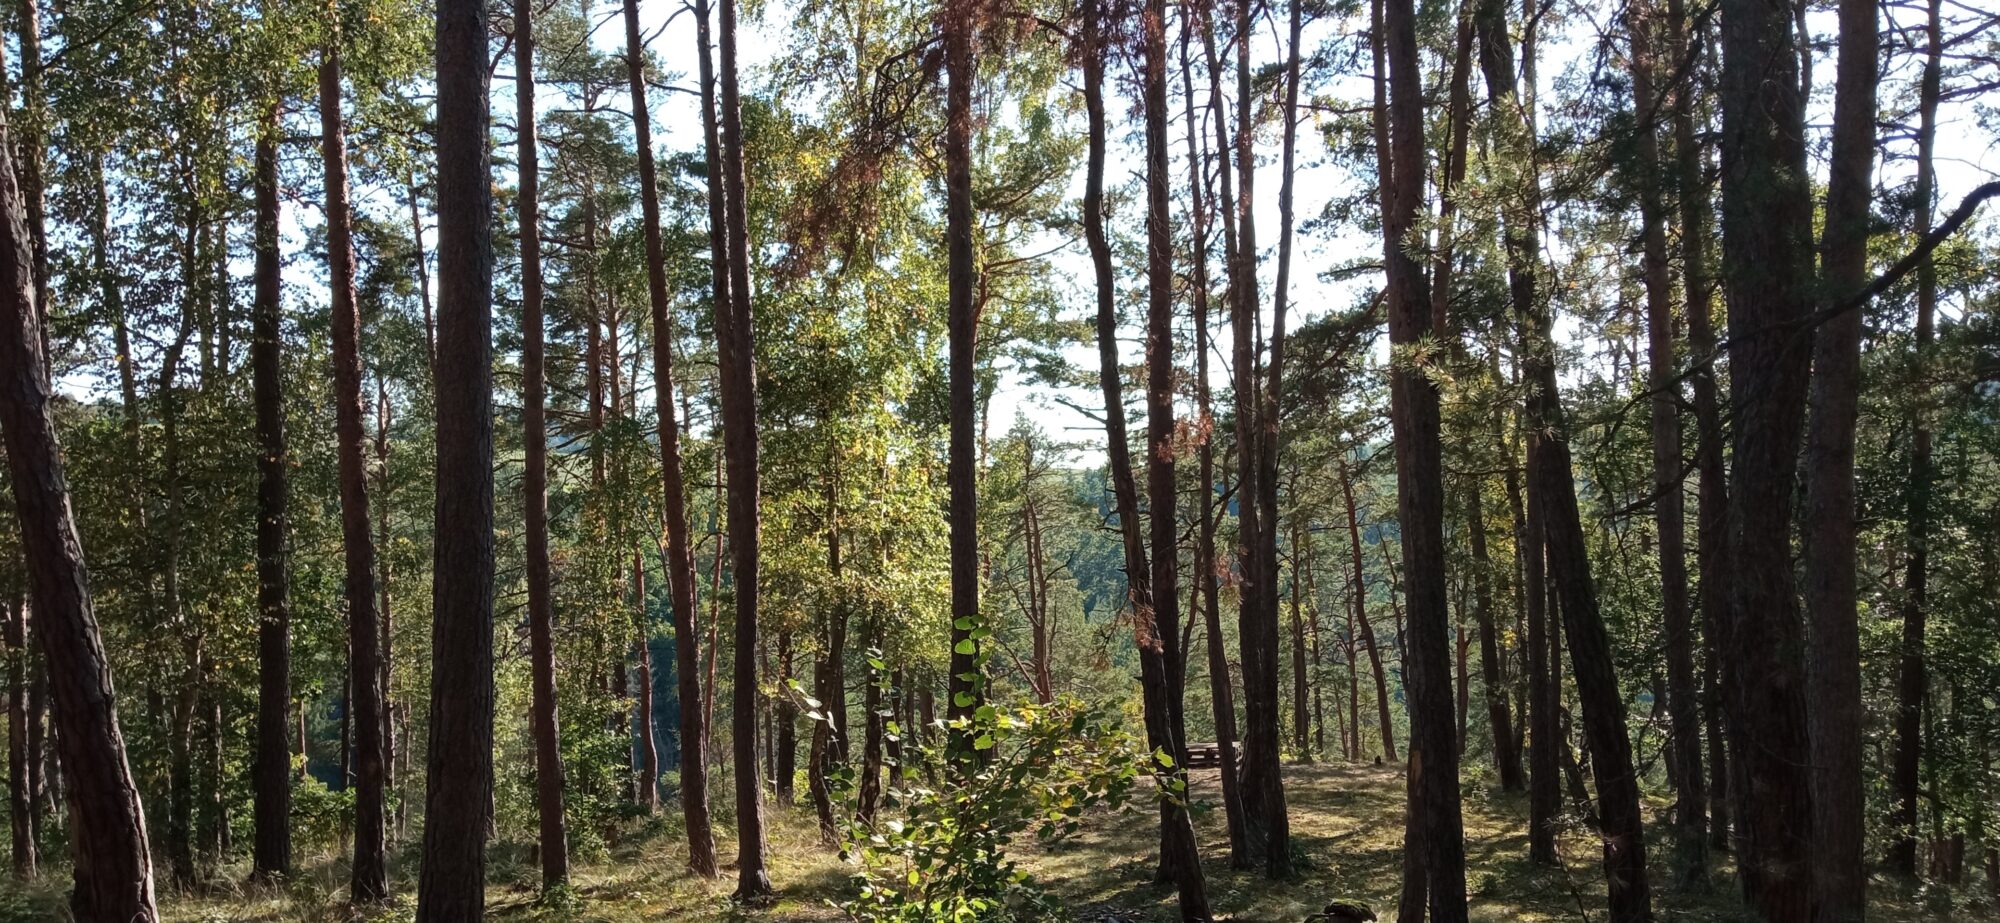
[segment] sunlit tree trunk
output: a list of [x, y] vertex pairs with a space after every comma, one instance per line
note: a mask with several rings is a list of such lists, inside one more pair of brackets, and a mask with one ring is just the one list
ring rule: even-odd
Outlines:
[[724, 451], [728, 466], [728, 522], [736, 612], [732, 703], [734, 714], [733, 745], [738, 843], [738, 900], [766, 900], [774, 893], [765, 866], [765, 842], [762, 798], [756, 763], [755, 723], [758, 715], [758, 677], [755, 656], [758, 638], [760, 541], [757, 406], [752, 300], [749, 288], [745, 155], [737, 66], [737, 17], [735, 0], [721, 0], [719, 23], [719, 120], [731, 302], [717, 316]]
[[491, 798], [494, 691], [493, 646], [494, 565], [491, 299], [493, 270], [486, 5], [472, 0], [438, 0], [436, 18], [436, 114], [439, 295], [436, 366], [437, 458], [433, 569], [432, 678], [423, 852], [416, 919], [421, 923], [469, 923], [483, 918], [485, 854]]
[[22, 196], [12, 164], [4, 113], [0, 113], [0, 423], [32, 601], [55, 702], [56, 738], [72, 789], [70, 837], [76, 860], [70, 910], [76, 920], [150, 923], [158, 919], [144, 813], [125, 752], [108, 663], [90, 600], [83, 551], [74, 520], [52, 410], [30, 239], [24, 224]]
[[319, 71], [320, 118], [325, 181], [329, 275], [332, 294], [335, 402], [342, 531], [346, 565], [344, 588], [349, 630], [349, 701], [354, 747], [356, 793], [350, 894], [357, 904], [373, 903], [387, 896], [385, 857], [385, 800], [379, 655], [381, 634], [376, 608], [374, 539], [369, 519], [360, 347], [360, 316], [355, 294], [356, 261], [351, 236], [344, 121], [341, 112], [342, 65], [338, 31], [328, 37]]
[[528, 618], [539, 856], [544, 889], [562, 886], [568, 879], [567, 835], [564, 814], [565, 773], [560, 748], [560, 717], [556, 698], [553, 609], [549, 544], [545, 348], [542, 265], [539, 220], [539, 157], [535, 103], [533, 8], [531, 0], [516, 0], [513, 10], [516, 96], [516, 158], [519, 188], [516, 200], [521, 272], [525, 546]]

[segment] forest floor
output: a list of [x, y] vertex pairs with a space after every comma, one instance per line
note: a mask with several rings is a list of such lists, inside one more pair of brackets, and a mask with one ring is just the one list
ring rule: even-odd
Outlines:
[[[1215, 772], [1197, 772], [1192, 786], [1210, 896], [1219, 918], [1262, 923], [1296, 923], [1334, 899], [1365, 904], [1392, 920], [1399, 885], [1404, 794], [1400, 771], [1372, 766], [1320, 764], [1287, 766], [1286, 786], [1300, 875], [1292, 882], [1272, 883], [1256, 872], [1230, 870]], [[603, 861], [581, 865], [573, 873], [574, 899], [561, 907], [540, 902], [532, 886], [537, 873], [525, 854], [496, 857], [488, 890], [490, 917], [508, 923], [633, 923], [640, 921], [815, 923], [844, 918], [832, 905], [851, 888], [851, 869], [818, 844], [814, 823], [806, 811], [771, 811], [771, 876], [781, 894], [775, 905], [750, 911], [730, 904], [733, 865], [716, 881], [702, 881], [685, 872], [685, 850], [673, 833], [624, 844]], [[1469, 884], [1474, 921], [1592, 921], [1606, 918], [1596, 843], [1581, 828], [1561, 840], [1562, 868], [1540, 867], [1526, 862], [1525, 799], [1474, 788], [1464, 802]], [[1137, 923], [1175, 920], [1173, 890], [1150, 884], [1157, 831], [1148, 814], [1105, 814], [1055, 850], [1029, 845], [1018, 858], [1025, 869], [1079, 923]], [[166, 900], [163, 910], [168, 923], [334, 923], [358, 919], [342, 902], [341, 869], [323, 863], [284, 891], [240, 891]], [[1715, 886], [1702, 893], [1666, 889], [1660, 881], [1664, 830], [1649, 830], [1657, 918], [1674, 921], [1729, 921], [1749, 919], [1736, 900], [1733, 875], [1718, 871]], [[1974, 896], [1937, 890], [1914, 896], [1877, 880], [1871, 921], [1993, 919], [1993, 908]], [[411, 882], [396, 883], [404, 897], [368, 920], [385, 923], [412, 917]], [[5, 902], [0, 900], [0, 922], [12, 919]], [[723, 842], [725, 861], [734, 843]]]

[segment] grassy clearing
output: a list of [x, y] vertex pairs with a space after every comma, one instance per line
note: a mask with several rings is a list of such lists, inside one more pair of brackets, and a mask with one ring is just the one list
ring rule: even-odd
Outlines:
[[[606, 859], [577, 867], [571, 894], [559, 901], [538, 900], [532, 856], [521, 848], [495, 848], [489, 897], [492, 918], [511, 923], [638, 923], [644, 921], [815, 923], [843, 918], [831, 905], [848, 886], [849, 869], [818, 844], [815, 827], [805, 811], [772, 811], [772, 875], [781, 899], [769, 908], [743, 909], [730, 904], [733, 865], [713, 883], [689, 876], [677, 830], [660, 826], [648, 837], [627, 837]], [[1256, 872], [1230, 870], [1214, 772], [1198, 773], [1192, 787], [1212, 900], [1219, 915], [1238, 921], [1298, 921], [1333, 899], [1363, 902], [1390, 919], [1400, 880], [1403, 781], [1395, 769], [1338, 764], [1289, 766], [1286, 786], [1302, 875], [1295, 881], [1274, 884]], [[1603, 921], [1596, 843], [1579, 828], [1562, 838], [1563, 868], [1541, 868], [1525, 862], [1524, 799], [1468, 787], [1465, 820], [1473, 919], [1481, 921]], [[1175, 920], [1172, 889], [1150, 884], [1155, 828], [1150, 810], [1101, 813], [1079, 836], [1051, 851], [1032, 847], [1018, 859], [1077, 921], [1135, 923]], [[169, 898], [163, 910], [170, 923], [342, 923], [408, 920], [414, 911], [407, 863], [395, 886], [402, 899], [364, 918], [343, 905], [344, 867], [324, 860], [285, 889], [252, 889], [222, 883], [201, 897]], [[1993, 906], [1974, 895], [1935, 889], [1915, 894], [1878, 879], [1871, 921], [1994, 919]], [[1655, 890], [1658, 915], [1664, 921], [1746, 921], [1726, 866], [1706, 893]], [[0, 921], [63, 919], [56, 894], [46, 891], [0, 893]], [[723, 842], [724, 859], [733, 855], [734, 842]]]

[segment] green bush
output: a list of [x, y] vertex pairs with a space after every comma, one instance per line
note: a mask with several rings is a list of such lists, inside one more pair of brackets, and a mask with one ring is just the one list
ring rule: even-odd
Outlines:
[[[1077, 832], [1088, 809], [1122, 805], [1146, 774], [1147, 758], [1135, 740], [1101, 713], [1071, 700], [1045, 706], [981, 707], [973, 718], [939, 724], [933, 739], [969, 741], [974, 755], [912, 746], [907, 764], [892, 771], [884, 810], [873, 823], [856, 823], [849, 829], [843, 856], [859, 866], [857, 895], [840, 906], [851, 918], [869, 923], [921, 923], [1061, 918], [1032, 880], [1010, 857], [1010, 849], [1027, 834], [1046, 846]], [[922, 783], [928, 778], [942, 781], [937, 788]]]

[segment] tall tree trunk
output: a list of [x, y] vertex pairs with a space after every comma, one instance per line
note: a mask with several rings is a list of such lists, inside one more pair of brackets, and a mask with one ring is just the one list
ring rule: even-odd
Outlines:
[[[881, 686], [888, 678], [870, 662], [866, 670], [866, 687], [864, 691], [864, 743], [858, 789], [857, 817], [865, 824], [873, 822], [882, 794], [882, 776], [885, 729], [882, 713], [884, 706]], [[883, 632], [874, 618], [865, 618], [863, 624], [864, 636], [871, 652], [879, 650], [883, 642]]]
[[[1412, 724], [1409, 769], [1411, 839], [1423, 852], [1430, 918], [1435, 923], [1461, 923], [1467, 919], [1463, 834], [1449, 672], [1449, 615], [1445, 589], [1441, 423], [1439, 389], [1420, 369], [1400, 362], [1391, 375], [1392, 409], [1408, 622], [1406, 677]], [[1423, 201], [1425, 152], [1422, 89], [1412, 0], [1388, 0], [1383, 9], [1383, 45], [1388, 72], [1390, 155], [1383, 229], [1388, 280], [1388, 313], [1391, 343], [1410, 347], [1437, 333], [1432, 327], [1427, 280], [1414, 255], [1404, 247]]]
[[[1214, 444], [1209, 365], [1210, 334], [1206, 159], [1194, 107], [1195, 87], [1192, 76], [1190, 47], [1192, 33], [1200, 27], [1192, 5], [1183, 8], [1180, 60], [1184, 92], [1184, 113], [1187, 130], [1192, 264], [1190, 269], [1195, 333], [1195, 383], [1198, 415], [1198, 484], [1200, 491], [1197, 546], [1192, 575], [1205, 628], [1208, 673], [1220, 765], [1218, 771], [1232, 864], [1240, 864], [1245, 848], [1239, 788], [1234, 694], [1219, 609], [1219, 577], [1216, 572], [1215, 545], [1216, 526]], [[1207, 17], [1208, 5], [1201, 4], [1201, 15]]]
[[1729, 514], [1731, 623], [1722, 640], [1734, 679], [1729, 711], [1731, 734], [1756, 745], [1734, 747], [1750, 791], [1737, 791], [1743, 850], [1738, 861], [1750, 905], [1769, 919], [1805, 919], [1811, 908], [1811, 771], [1803, 661], [1803, 629], [1792, 577], [1790, 526], [1810, 367], [1810, 347], [1795, 325], [1810, 313], [1816, 292], [1812, 261], [1812, 218], [1791, 4], [1772, 0], [1722, 0], [1722, 116], [1723, 266], [1729, 316], [1730, 397], [1734, 450]]
[[521, 267], [523, 412], [525, 543], [524, 567], [527, 589], [538, 842], [543, 888], [556, 888], [567, 883], [569, 873], [564, 808], [565, 775], [560, 746], [560, 721], [555, 682], [554, 624], [549, 547], [544, 294], [539, 216], [539, 160], [534, 69], [533, 0], [515, 0], [513, 11], [516, 99], [516, 158], [519, 187], [516, 202]]
[[1148, 497], [1150, 505], [1152, 625], [1141, 625], [1141, 653], [1158, 674], [1150, 680], [1145, 712], [1154, 745], [1174, 757], [1168, 788], [1161, 793], [1161, 873], [1176, 885], [1182, 921], [1206, 921], [1211, 917], [1195, 835], [1187, 807], [1186, 740], [1182, 709], [1183, 652], [1180, 643], [1178, 577], [1179, 524], [1176, 515], [1174, 372], [1173, 247], [1169, 191], [1166, 0], [1147, 0], [1141, 19], [1144, 49], [1143, 86], [1146, 146], [1148, 289]]
[[1657, 535], [1663, 634], [1667, 672], [1666, 700], [1670, 726], [1667, 757], [1677, 797], [1671, 822], [1674, 841], [1673, 880], [1693, 886], [1705, 878], [1707, 837], [1699, 704], [1696, 698], [1693, 633], [1686, 566], [1682, 441], [1673, 310], [1658, 115], [1669, 104], [1657, 81], [1661, 64], [1654, 50], [1657, 10], [1648, 0], [1639, 0], [1628, 7], [1633, 97], [1644, 122], [1638, 126], [1636, 183], [1642, 222], [1643, 278], [1647, 308], [1649, 418], [1651, 430], [1654, 522]]
[[274, 100], [264, 108], [255, 154], [255, 298], [253, 306], [251, 354], [256, 425], [259, 447], [257, 541], [259, 676], [257, 746], [253, 779], [253, 878], [274, 882], [292, 874], [290, 709], [291, 698], [288, 575], [288, 454], [283, 408], [281, 272], [278, 171], [279, 107]]
[[1245, 728], [1241, 789], [1247, 844], [1254, 859], [1262, 861], [1273, 878], [1290, 875], [1289, 833], [1282, 780], [1278, 651], [1279, 630], [1275, 523], [1269, 521], [1265, 492], [1265, 408], [1258, 374], [1259, 305], [1256, 274], [1257, 253], [1253, 207], [1255, 107], [1250, 65], [1251, 2], [1240, 0], [1235, 5], [1237, 101], [1234, 146], [1239, 193], [1235, 199], [1237, 240], [1230, 275], [1238, 479], [1239, 536], [1242, 582], [1240, 591], [1239, 634], [1244, 682]]
[[417, 914], [418, 923], [457, 923], [482, 919], [488, 810], [492, 786], [494, 539], [493, 531], [491, 322], [492, 254], [486, 5], [474, 0], [440, 0], [437, 6], [436, 52], [438, 101], [436, 117], [439, 290], [436, 370], [437, 468], [433, 578], [432, 687], [423, 852]]
[[[947, 90], [945, 140], [948, 303], [947, 307], [949, 404], [948, 469], [952, 652], [949, 667], [947, 717], [953, 720], [969, 718], [984, 697], [979, 643], [970, 637], [979, 620], [979, 556], [977, 532], [977, 477], [974, 439], [977, 318], [974, 298], [977, 270], [974, 262], [971, 187], [972, 90], [975, 78], [976, 8], [967, 0], [951, 0], [941, 11]], [[970, 759], [970, 738], [956, 734], [949, 746], [960, 762]]]
[[33, 604], [55, 703], [56, 739], [72, 790], [70, 835], [75, 857], [71, 912], [76, 920], [150, 923], [158, 919], [144, 813], [126, 756], [108, 662], [90, 601], [83, 552], [71, 509], [61, 453], [51, 409], [42, 319], [38, 307], [31, 242], [24, 223], [22, 196], [11, 161], [4, 114], [0, 112], [0, 422]]
[[[717, 875], [716, 848], [709, 809], [708, 762], [709, 729], [705, 695], [712, 695], [713, 677], [706, 688], [702, 681], [695, 566], [677, 424], [670, 396], [662, 401], [661, 443], [669, 593], [675, 636], [676, 691], [681, 704], [679, 723], [681, 802], [690, 845], [690, 868], [703, 878]], [[702, 2], [695, 8], [708, 183], [712, 308], [719, 315], [728, 309], [730, 278], [720, 143], [713, 55], [710, 40], [709, 4]], [[648, 292], [651, 300], [655, 273], [661, 274], [660, 300], [654, 301], [656, 393], [672, 395], [672, 338], [657, 331], [673, 327], [665, 299], [663, 260], [649, 259]], [[644, 99], [645, 88], [639, 72], [636, 11], [633, 3], [626, 3], [626, 25], [635, 100]], [[642, 206], [650, 201], [654, 210], [647, 226], [648, 248], [660, 246], [656, 181], [642, 181]], [[648, 138], [641, 155], [642, 176], [651, 170], [650, 107], [634, 105]]]
[[[1856, 565], [1855, 435], [1860, 377], [1861, 311], [1849, 309], [1831, 318], [1816, 333], [1806, 469], [1805, 594], [1810, 621], [1807, 674], [1813, 783], [1814, 919], [1823, 923], [1858, 923], [1866, 914], [1865, 807], [1862, 735], [1866, 717], [1862, 696]], [[1841, 5], [1832, 157], [1822, 243], [1822, 305], [1835, 305], [1865, 287], [1875, 133], [1878, 44], [1876, 6], [1865, 0], [1845, 0]]]
[[758, 708], [756, 651], [758, 634], [760, 529], [757, 411], [752, 300], [749, 288], [745, 155], [737, 65], [737, 17], [735, 0], [720, 0], [719, 67], [721, 164], [724, 182], [731, 296], [728, 310], [718, 313], [722, 417], [728, 468], [728, 526], [736, 604], [735, 658], [732, 697], [734, 716], [733, 744], [739, 850], [737, 899], [748, 901], [766, 900], [774, 893], [766, 869], [761, 790], [756, 769], [755, 724]]
[[[1264, 585], [1270, 588], [1267, 616], [1275, 637], [1278, 618], [1277, 588], [1280, 571], [1277, 538], [1279, 523], [1279, 463], [1285, 345], [1295, 222], [1294, 196], [1304, 5], [1296, 0], [1288, 5], [1288, 29], [1283, 101], [1279, 116], [1281, 123], [1281, 156], [1278, 200], [1279, 230], [1276, 272], [1272, 295], [1272, 319], [1264, 395], [1260, 396], [1258, 462], [1261, 467], [1257, 500], [1262, 506]], [[1283, 809], [1282, 777], [1274, 774], [1270, 783], [1278, 807], [1275, 840], [1281, 845], [1289, 842], [1289, 821]], [[1290, 875], [1289, 847], [1281, 857], [1275, 849], [1269, 858], [1268, 874], [1277, 879]], [[1303, 671], [1295, 669], [1296, 706], [1304, 702]], [[1299, 622], [1298, 577], [1295, 569], [1292, 586], [1294, 623]], [[1275, 679], [1278, 646], [1273, 636], [1270, 657]], [[1301, 734], [1298, 749], [1302, 754], [1310, 750]], [[1248, 167], [1244, 166], [1245, 188], [1249, 188]], [[1294, 668], [1302, 666], [1302, 658], [1295, 655]], [[1300, 562], [1294, 545], [1294, 569]]]
[[359, 344], [361, 323], [355, 292], [356, 261], [351, 236], [344, 123], [341, 112], [342, 70], [338, 31], [328, 37], [318, 74], [327, 220], [328, 261], [332, 299], [336, 425], [342, 529], [345, 560], [344, 596], [348, 612], [351, 694], [346, 708], [353, 724], [356, 794], [350, 896], [356, 904], [374, 903], [388, 896], [385, 860], [385, 800], [379, 655], [381, 638], [374, 583], [375, 555], [368, 502], [366, 440], [363, 425], [362, 373]]
[[1581, 705], [1600, 805], [1610, 916], [1615, 923], [1640, 923], [1651, 919], [1651, 897], [1645, 866], [1641, 810], [1623, 701], [1611, 659], [1609, 640], [1599, 609], [1576, 492], [1564, 410], [1559, 393], [1552, 346], [1553, 322], [1536, 289], [1540, 222], [1539, 170], [1531, 163], [1532, 126], [1517, 101], [1511, 40], [1506, 29], [1504, 5], [1489, 1], [1480, 12], [1481, 57], [1495, 118], [1496, 148], [1531, 160], [1504, 214], [1511, 300], [1525, 340], [1523, 377], [1529, 389], [1527, 415], [1539, 434], [1529, 501], [1543, 513], [1543, 535], [1552, 587], [1558, 597]]
[[[1922, 411], [1912, 415], [1907, 524], [1908, 555], [1905, 566], [1891, 786], [1891, 841], [1886, 862], [1891, 871], [1906, 877], [1916, 877], [1917, 828], [1927, 679], [1926, 647], [1928, 555], [1932, 472], [1932, 431]], [[1921, 78], [1919, 110], [1915, 235], [1921, 239], [1931, 232], [1935, 194], [1935, 145], [1942, 65], [1941, 0], [1927, 3], [1927, 52]], [[1925, 382], [1937, 303], [1937, 283], [1934, 262], [1927, 252], [1917, 266], [1916, 368], [1918, 384]]]
[[[1728, 622], [1729, 589], [1725, 578], [1728, 504], [1717, 381], [1712, 362], [1717, 349], [1712, 317], [1712, 280], [1709, 269], [1710, 207], [1701, 146], [1697, 139], [1696, 125], [1699, 97], [1691, 68], [1689, 76], [1677, 85], [1672, 115], [1674, 135], [1674, 172], [1679, 190], [1679, 232], [1689, 351], [1697, 361], [1690, 379], [1697, 434], [1695, 465], [1699, 480], [1697, 499], [1697, 568], [1701, 576], [1697, 598], [1707, 663], [1703, 704], [1708, 748], [1710, 848], [1727, 848], [1729, 837], [1728, 747], [1722, 729], [1726, 682], [1722, 637]], [[1670, 59], [1685, 60], [1688, 53], [1685, 0], [1668, 0], [1666, 23]]]

